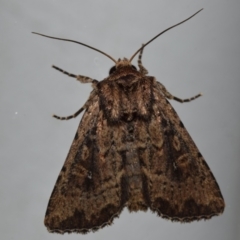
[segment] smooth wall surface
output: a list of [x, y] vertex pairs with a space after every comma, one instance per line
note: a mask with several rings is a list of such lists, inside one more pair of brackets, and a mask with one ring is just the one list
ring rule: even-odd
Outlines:
[[[120, 239], [154, 239], [235, 240], [240, 238], [240, 193], [239, 189], [240, 153], [240, 96], [239, 92], [240, 86], [240, 33], [239, 29], [240, 19], [240, 2], [235, 0], [202, 0], [198, 1], [186, 0], [164, 0], [142, 1], [127, 0], [120, 1], [110, 0], [89, 1], [21, 0], [1, 0], [0, 5], [0, 114], [1, 121], [0, 134], [0, 238], [5, 240], [26, 239], [42, 240], [57, 239]], [[116, 59], [125, 57], [129, 58], [140, 46], [161, 31], [185, 19], [201, 8], [205, 9], [188, 22], [166, 33], [145, 48], [142, 62], [151, 75], [155, 76], [173, 94], [181, 98], [188, 98], [202, 91], [202, 97], [190, 103], [181, 104], [173, 101], [171, 102], [209, 165], [219, 184], [226, 202], [226, 208], [223, 215], [210, 220], [186, 224], [174, 223], [160, 218], [150, 212], [129, 213], [125, 210], [112, 226], [86, 235], [68, 234], [63, 236], [48, 233], [43, 223], [47, 203], [60, 170], [67, 154], [81, 117], [67, 121], [61, 121], [51, 118], [52, 114], [67, 116], [78, 110], [86, 101], [91, 90], [90, 84], [82, 84], [51, 68], [53, 64], [75, 74], [81, 74], [100, 80], [106, 77], [113, 62], [101, 54], [79, 45], [45, 38], [31, 34], [34, 31], [53, 36], [78, 40], [105, 51]]]

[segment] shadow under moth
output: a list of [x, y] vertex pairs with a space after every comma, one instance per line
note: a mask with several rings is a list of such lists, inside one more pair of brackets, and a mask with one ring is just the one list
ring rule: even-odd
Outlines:
[[[63, 167], [59, 175], [48, 204], [44, 223], [50, 232], [62, 233], [84, 233], [97, 230], [112, 223], [115, 217], [119, 216], [124, 207], [128, 208], [130, 212], [150, 210], [160, 216], [173, 221], [190, 222], [195, 220], [208, 219], [223, 212], [224, 208], [224, 201], [218, 185], [210, 169], [178, 116], [167, 99], [172, 99], [182, 103], [191, 101], [202, 95], [200, 94], [188, 99], [181, 99], [174, 96], [154, 77], [148, 76], [148, 72], [144, 67], [141, 60], [143, 49], [158, 36], [195, 16], [203, 9], [181, 22], [165, 30], [140, 47], [130, 59], [125, 58], [116, 60], [104, 52], [80, 42], [71, 40], [52, 37], [37, 33], [36, 34], [50, 38], [72, 42], [80, 44], [99, 52], [110, 58], [116, 64], [110, 70], [108, 77], [99, 81], [80, 75], [71, 74], [53, 65], [53, 67], [63, 73], [78, 80], [82, 83], [92, 83], [93, 90], [85, 104], [73, 115], [66, 117], [53, 116], [58, 119], [65, 120], [78, 116], [84, 110], [82, 118]], [[138, 69], [131, 64], [132, 59], [139, 53]]]

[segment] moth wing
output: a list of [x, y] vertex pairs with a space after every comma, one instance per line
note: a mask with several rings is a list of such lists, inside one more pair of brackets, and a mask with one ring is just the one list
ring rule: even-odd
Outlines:
[[118, 216], [124, 207], [125, 201], [121, 195], [121, 172], [118, 171], [118, 166], [111, 161], [105, 161], [104, 154], [109, 151], [111, 140], [108, 133], [108, 127], [102, 113], [99, 109], [99, 100], [97, 95], [92, 103], [86, 111], [83, 116], [67, 157], [56, 183], [49, 201], [44, 222], [49, 231], [60, 233], [71, 232], [86, 233], [91, 230], [93, 231], [112, 223], [114, 217]]
[[154, 94], [155, 101], [153, 104], [153, 114], [149, 124], [148, 129], [151, 141], [151, 146], [149, 163], [145, 165], [144, 173], [148, 180], [149, 178], [148, 191], [150, 201], [149, 206], [152, 211], [156, 212], [161, 216], [176, 221], [188, 222], [193, 220], [208, 219], [223, 212], [224, 208], [224, 201], [218, 185], [212, 173], [204, 159], [176, 113], [170, 104], [155, 87]]

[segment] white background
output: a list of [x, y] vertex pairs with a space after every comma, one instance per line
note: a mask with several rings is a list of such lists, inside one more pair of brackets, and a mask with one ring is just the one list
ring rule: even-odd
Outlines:
[[[155, 0], [149, 1], [137, 0], [60, 1], [52, 0], [0, 0], [0, 116], [1, 120], [0, 135], [0, 238], [4, 240], [13, 239], [35, 240], [64, 239], [139, 239], [230, 240], [240, 239], [240, 195], [239, 182], [240, 162], [239, 158], [240, 122], [240, 45], [240, 2], [236, 0]], [[68, 234], [64, 236], [48, 233], [43, 223], [46, 207], [55, 182], [67, 154], [81, 117], [67, 121], [60, 121], [50, 117], [54, 113], [61, 116], [70, 115], [79, 109], [87, 99], [91, 90], [90, 84], [82, 84], [51, 68], [52, 63], [72, 73], [85, 75], [100, 80], [106, 77], [113, 62], [104, 56], [80, 45], [44, 38], [30, 33], [34, 31], [54, 36], [78, 40], [105, 51], [115, 58], [129, 57], [145, 42], [166, 28], [181, 21], [203, 7], [204, 10], [188, 22], [166, 33], [145, 48], [142, 64], [149, 70], [149, 74], [156, 77], [174, 95], [184, 98], [203, 92], [202, 97], [190, 103], [181, 104], [171, 101], [176, 110], [208, 163], [219, 184], [226, 202], [226, 208], [223, 215], [210, 220], [186, 224], [174, 223], [160, 218], [150, 212], [142, 212], [130, 214], [125, 210], [112, 226], [86, 235]]]

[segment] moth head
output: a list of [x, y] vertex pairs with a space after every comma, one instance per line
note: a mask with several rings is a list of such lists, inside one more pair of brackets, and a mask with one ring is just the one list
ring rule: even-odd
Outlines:
[[137, 68], [133, 65], [132, 65], [130, 61], [126, 58], [120, 59], [120, 57], [114, 66], [110, 68], [109, 72], [109, 76], [110, 75], [116, 71], [116, 70], [124, 67], [128, 67], [128, 66], [135, 70], [137, 70]]

